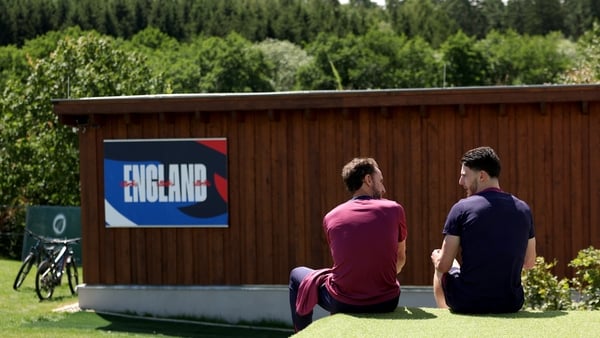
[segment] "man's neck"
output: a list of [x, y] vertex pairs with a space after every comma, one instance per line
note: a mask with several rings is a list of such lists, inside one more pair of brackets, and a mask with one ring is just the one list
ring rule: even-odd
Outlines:
[[501, 190], [499, 183], [500, 182], [496, 179], [491, 179], [484, 182], [480, 183], [479, 188], [477, 192], [479, 192], [483, 191], [487, 189], [496, 189]]
[[365, 196], [372, 197], [372, 195], [371, 193], [367, 191], [367, 189], [360, 188], [360, 189], [355, 192], [352, 197], [353, 198], [359, 197], [361, 196]]

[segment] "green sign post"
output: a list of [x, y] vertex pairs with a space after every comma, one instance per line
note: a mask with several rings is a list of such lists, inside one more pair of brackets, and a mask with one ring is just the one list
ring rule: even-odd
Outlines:
[[[81, 237], [81, 212], [80, 207], [46, 206], [28, 206], [26, 214], [26, 228], [39, 235], [50, 238], [59, 239], [68, 239]], [[35, 240], [25, 233], [23, 243], [22, 260], [27, 255]], [[78, 265], [81, 265], [81, 241], [73, 246]]]

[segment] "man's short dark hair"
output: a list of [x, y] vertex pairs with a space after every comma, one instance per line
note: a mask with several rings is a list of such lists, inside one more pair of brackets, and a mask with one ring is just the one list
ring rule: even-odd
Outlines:
[[342, 177], [347, 189], [350, 193], [354, 193], [362, 186], [364, 177], [369, 174], [373, 174], [378, 166], [377, 162], [372, 158], [354, 158], [343, 167], [342, 172]]
[[485, 171], [490, 177], [494, 178], [498, 178], [500, 174], [501, 168], [500, 160], [494, 150], [490, 147], [485, 146], [472, 149], [466, 152], [461, 159], [461, 163], [465, 166], [472, 170], [481, 171]]

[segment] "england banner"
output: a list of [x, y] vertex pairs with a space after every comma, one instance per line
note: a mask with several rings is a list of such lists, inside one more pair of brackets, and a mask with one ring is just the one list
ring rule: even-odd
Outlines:
[[104, 140], [104, 181], [105, 223], [106, 227], [215, 227], [219, 228], [228, 227], [227, 140], [223, 138], [208, 138], [204, 139], [172, 139]]

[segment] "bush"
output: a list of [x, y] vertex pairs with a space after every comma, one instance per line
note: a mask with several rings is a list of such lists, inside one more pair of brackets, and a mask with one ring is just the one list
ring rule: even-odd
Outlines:
[[571, 281], [573, 288], [579, 293], [573, 303], [573, 308], [587, 310], [596, 310], [600, 309], [600, 251], [591, 246], [578, 252], [578, 256], [569, 263], [569, 266], [575, 268], [575, 276]]
[[571, 292], [567, 278], [559, 281], [557, 277], [549, 271], [557, 264], [557, 260], [551, 263], [546, 263], [543, 257], [536, 257], [536, 261], [535, 266], [531, 269], [523, 271], [522, 277], [522, 281], [525, 297], [523, 308], [529, 309], [552, 310], [565, 310], [569, 308], [571, 304]]
[[558, 262], [546, 263], [543, 257], [536, 257], [536, 264], [532, 269], [522, 271], [522, 281], [525, 297], [523, 308], [528, 309], [553, 310], [596, 310], [600, 309], [600, 251], [591, 246], [579, 251], [577, 256], [568, 265], [575, 269], [575, 276], [570, 280], [564, 278], [559, 281], [550, 271]]

